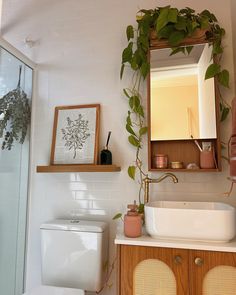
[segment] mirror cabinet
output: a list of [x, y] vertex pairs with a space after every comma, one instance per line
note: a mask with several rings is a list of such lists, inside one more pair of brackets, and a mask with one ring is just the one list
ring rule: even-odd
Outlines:
[[202, 35], [195, 38], [189, 38], [180, 46], [183, 46], [179, 53], [172, 54], [172, 50], [165, 41], [160, 41], [155, 38], [151, 39], [149, 55], [150, 63], [150, 73], [147, 84], [148, 92], [148, 153], [149, 171], [155, 171], [161, 170], [169, 171], [174, 169], [180, 171], [198, 172], [221, 171], [221, 150], [219, 128], [219, 98], [217, 81], [213, 78], [205, 80], [205, 72], [211, 62], [211, 48], [205, 39], [205, 31]]

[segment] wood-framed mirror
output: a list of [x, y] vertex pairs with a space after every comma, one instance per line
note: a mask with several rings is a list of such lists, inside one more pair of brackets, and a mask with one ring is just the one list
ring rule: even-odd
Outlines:
[[[198, 172], [221, 171], [221, 157], [219, 103], [219, 96], [216, 78], [205, 80], [205, 72], [211, 62], [211, 57], [212, 51], [207, 42], [205, 36], [206, 31], [202, 31], [199, 35], [185, 39], [181, 46], [185, 49], [171, 56], [172, 50], [166, 41], [158, 40], [155, 36], [151, 38], [149, 54], [150, 68], [150, 73], [147, 80], [148, 134], [148, 163], [149, 171], [173, 171]], [[211, 159], [211, 164], [204, 164], [203, 161], [208, 161], [208, 155]], [[211, 151], [211, 155], [205, 151]], [[186, 51], [184, 55], [182, 51]], [[188, 55], [188, 50], [191, 51]]]

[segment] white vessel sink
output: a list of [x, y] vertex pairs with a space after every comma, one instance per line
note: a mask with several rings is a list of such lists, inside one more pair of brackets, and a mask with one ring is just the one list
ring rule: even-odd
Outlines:
[[147, 232], [154, 238], [179, 239], [183, 239], [199, 241], [227, 242], [234, 238], [236, 229], [235, 207], [222, 203], [206, 202], [186, 202], [164, 201], [149, 202], [145, 206], [145, 220]]

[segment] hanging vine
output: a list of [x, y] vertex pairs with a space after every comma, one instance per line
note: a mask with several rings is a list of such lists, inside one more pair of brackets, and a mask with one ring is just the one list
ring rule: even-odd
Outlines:
[[140, 211], [143, 207], [142, 196], [142, 188], [143, 177], [147, 175], [143, 168], [143, 164], [140, 155], [143, 144], [143, 137], [147, 132], [147, 127], [145, 124], [145, 117], [142, 96], [140, 92], [141, 83], [145, 80], [150, 71], [150, 64], [148, 58], [148, 53], [150, 45], [151, 32], [156, 34], [157, 40], [166, 40], [169, 46], [172, 50], [171, 55], [181, 52], [186, 55], [192, 51], [193, 46], [184, 45], [185, 38], [190, 38], [199, 30], [205, 30], [205, 39], [212, 48], [212, 58], [205, 74], [205, 79], [216, 78], [218, 82], [220, 101], [221, 122], [225, 120], [230, 110], [230, 106], [225, 100], [221, 94], [219, 85], [229, 88], [229, 72], [221, 67], [221, 61], [224, 49], [222, 43], [222, 39], [225, 34], [225, 30], [219, 25], [217, 19], [214, 14], [207, 10], [197, 13], [192, 8], [178, 9], [167, 6], [147, 10], [143, 9], [139, 11], [136, 17], [137, 25], [137, 29], [131, 25], [127, 26], [126, 33], [128, 43], [127, 47], [123, 50], [120, 77], [122, 79], [125, 68], [128, 67], [133, 70], [133, 75], [130, 87], [123, 89], [124, 94], [128, 100], [128, 111], [126, 121], [126, 129], [129, 134], [128, 139], [129, 143], [136, 148], [135, 159], [134, 165], [128, 166], [128, 175], [135, 180], [138, 176], [138, 181], [140, 186], [139, 193]]

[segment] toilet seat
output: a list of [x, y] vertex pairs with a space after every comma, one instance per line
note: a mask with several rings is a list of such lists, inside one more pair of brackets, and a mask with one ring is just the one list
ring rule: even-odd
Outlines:
[[26, 292], [22, 295], [85, 295], [85, 291], [80, 289], [79, 289], [61, 288], [49, 286], [38, 286], [38, 287]]

